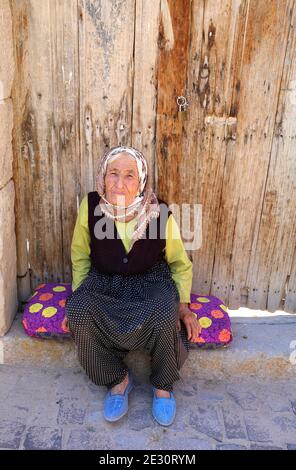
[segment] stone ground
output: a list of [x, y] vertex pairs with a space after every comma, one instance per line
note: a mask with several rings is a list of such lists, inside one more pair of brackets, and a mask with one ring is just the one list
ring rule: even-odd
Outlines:
[[12, 365], [0, 365], [0, 449], [130, 449], [176, 450], [227, 449], [296, 449], [296, 390], [295, 381], [290, 379], [269, 381], [261, 379], [237, 377], [227, 381], [216, 380], [182, 379], [175, 384], [175, 394], [177, 402], [177, 414], [174, 424], [166, 429], [153, 420], [151, 413], [152, 396], [148, 384], [135, 380], [135, 387], [130, 394], [128, 414], [116, 423], [107, 423], [102, 416], [103, 399], [107, 388], [95, 386], [88, 378], [81, 368], [48, 370]]

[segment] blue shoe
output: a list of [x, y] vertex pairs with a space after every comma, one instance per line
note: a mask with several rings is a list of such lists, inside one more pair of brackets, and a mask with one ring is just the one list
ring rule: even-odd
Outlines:
[[156, 389], [152, 385], [153, 397], [152, 410], [152, 414], [156, 421], [160, 424], [164, 426], [168, 426], [172, 424], [175, 418], [176, 412], [176, 403], [173, 392], [170, 392], [170, 398], [158, 397], [156, 395]]
[[111, 388], [108, 392], [105, 397], [104, 404], [104, 417], [107, 421], [112, 422], [117, 421], [127, 413], [128, 409], [128, 393], [132, 390], [133, 386], [133, 378], [129, 370], [128, 375], [129, 381], [124, 393], [125, 394], [111, 394]]

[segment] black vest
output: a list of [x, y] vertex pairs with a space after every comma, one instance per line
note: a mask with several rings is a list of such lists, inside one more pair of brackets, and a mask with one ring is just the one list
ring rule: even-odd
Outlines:
[[108, 218], [102, 213], [99, 205], [100, 195], [95, 191], [88, 193], [88, 221], [91, 243], [91, 263], [99, 272], [113, 274], [121, 274], [126, 275], [143, 273], [149, 269], [157, 262], [164, 259], [166, 242], [165, 235], [166, 223], [168, 218], [171, 213], [165, 201], [158, 198], [161, 213], [159, 217], [152, 219], [146, 228], [145, 236], [135, 242], [130, 251], [126, 254], [124, 246], [113, 220]]

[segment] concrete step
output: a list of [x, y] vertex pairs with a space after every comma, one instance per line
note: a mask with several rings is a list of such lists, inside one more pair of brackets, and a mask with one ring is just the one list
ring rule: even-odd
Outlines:
[[[233, 335], [234, 339], [229, 347], [215, 350], [202, 350], [193, 345], [188, 358], [182, 369], [182, 377], [206, 377], [226, 378], [236, 375], [282, 378], [296, 377], [296, 315], [284, 313], [272, 314], [263, 311], [256, 315], [253, 310], [246, 309], [244, 311], [240, 309], [236, 311], [229, 311], [232, 322]], [[49, 368], [80, 368], [76, 355], [75, 346], [72, 340], [44, 339], [30, 338], [24, 331], [21, 321], [21, 315], [19, 312], [10, 330], [4, 337], [0, 338], [0, 364], [32, 365], [32, 367]], [[142, 350], [128, 353], [126, 361], [139, 378], [149, 376], [150, 366], [150, 356]]]

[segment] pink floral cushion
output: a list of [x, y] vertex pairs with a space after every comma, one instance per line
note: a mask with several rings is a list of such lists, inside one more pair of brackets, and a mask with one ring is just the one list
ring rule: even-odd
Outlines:
[[198, 339], [194, 344], [201, 348], [215, 348], [228, 346], [232, 340], [232, 334], [230, 318], [227, 312], [227, 308], [219, 298], [212, 296], [207, 296], [191, 293], [191, 297], [190, 310], [196, 314], [202, 329], [201, 333]]
[[46, 338], [53, 337], [69, 337], [70, 333], [62, 328], [62, 322], [65, 316], [65, 305], [67, 297], [72, 293], [71, 283], [46, 283], [37, 286], [34, 293], [27, 303], [24, 310], [22, 322], [25, 330], [29, 336]]

